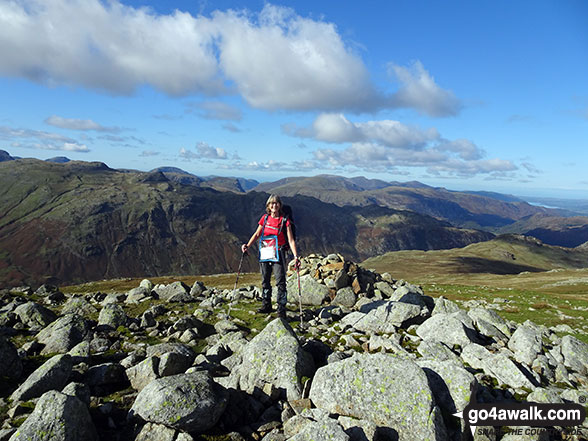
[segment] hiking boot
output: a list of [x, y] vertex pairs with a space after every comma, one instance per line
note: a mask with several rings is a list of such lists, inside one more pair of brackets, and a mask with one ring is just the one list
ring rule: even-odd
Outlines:
[[257, 313], [270, 313], [272, 312], [272, 308], [270, 304], [262, 304], [262, 305], [257, 311]]

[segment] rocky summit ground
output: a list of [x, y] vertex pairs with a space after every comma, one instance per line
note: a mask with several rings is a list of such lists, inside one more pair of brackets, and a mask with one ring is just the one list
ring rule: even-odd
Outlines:
[[289, 310], [287, 319], [257, 313], [259, 289], [251, 285], [233, 290], [208, 287], [197, 281], [191, 288], [180, 282], [154, 286], [148, 279], [127, 292], [62, 292], [56, 287], [6, 289], [0, 292], [0, 440], [82, 440], [158, 441], [221, 440], [363, 440], [527, 440], [588, 439], [588, 421], [568, 436], [562, 427], [549, 431], [529, 431], [524, 437], [504, 431], [465, 430], [464, 421], [456, 416], [473, 398], [482, 403], [584, 403], [588, 394], [588, 345], [577, 338], [570, 326], [548, 328], [529, 321], [519, 324], [502, 318], [494, 309], [479, 306], [466, 310], [444, 297], [432, 298], [417, 286], [363, 268], [334, 255], [305, 257], [300, 274], [291, 272], [288, 281]]

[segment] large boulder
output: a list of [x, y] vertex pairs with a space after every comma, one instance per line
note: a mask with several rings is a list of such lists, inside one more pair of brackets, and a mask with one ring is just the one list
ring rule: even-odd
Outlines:
[[31, 329], [38, 331], [44, 328], [54, 321], [55, 321], [57, 317], [55, 313], [47, 308], [34, 302], [29, 302], [18, 306], [14, 311], [19, 317], [20, 321]]
[[542, 351], [542, 338], [541, 333], [536, 330], [526, 326], [521, 325], [515, 331], [508, 342], [508, 348], [514, 352], [515, 358], [518, 362], [524, 363], [530, 366], [536, 358]]
[[70, 355], [66, 354], [52, 357], [31, 374], [24, 383], [19, 386], [13, 393], [10, 398], [14, 401], [20, 400], [25, 401], [30, 399], [39, 397], [46, 392], [50, 390], [61, 390], [67, 384], [72, 371], [72, 359]]
[[94, 441], [98, 439], [95, 427], [92, 421], [87, 407], [78, 398], [55, 391], [49, 391], [44, 394], [37, 403], [34, 410], [11, 438], [10, 441], [44, 441], [48, 440], [55, 441]]
[[153, 290], [159, 297], [159, 298], [168, 302], [174, 303], [181, 303], [190, 302], [194, 301], [194, 297], [190, 296], [190, 288], [182, 282], [178, 281], [172, 283], [168, 285], [157, 285]]
[[[302, 303], [306, 305], [320, 306], [328, 297], [330, 292], [328, 287], [320, 283], [309, 274], [300, 277], [300, 291]], [[299, 303], [299, 296], [297, 276], [295, 275], [290, 277], [287, 281], [288, 301], [294, 303]]]
[[570, 335], [567, 335], [562, 338], [561, 345], [561, 352], [564, 358], [564, 365], [569, 368], [583, 375], [588, 375], [588, 344], [585, 343]]
[[427, 377], [421, 368], [411, 360], [387, 354], [359, 354], [349, 358], [320, 368], [315, 374], [310, 391], [310, 398], [316, 406], [330, 413], [371, 421], [377, 425], [389, 428], [397, 433], [399, 441], [426, 440], [446, 440], [446, 431], [439, 409], [434, 405], [433, 393], [430, 388]]
[[113, 303], [109, 303], [104, 306], [101, 310], [98, 319], [98, 325], [105, 326], [116, 330], [119, 326], [125, 326], [128, 319], [126, 314], [124, 310], [120, 305]]
[[444, 343], [450, 347], [457, 345], [464, 347], [473, 342], [479, 342], [476, 331], [471, 327], [466, 324], [460, 315], [460, 311], [455, 313], [440, 313], [432, 316], [419, 326], [416, 332], [418, 336], [425, 340], [430, 340]]
[[175, 375], [154, 380], [144, 387], [138, 395], [132, 407], [130, 412], [139, 416], [145, 421], [188, 432], [203, 432], [215, 425], [224, 411], [227, 403], [227, 391], [214, 382], [208, 373], [200, 371], [194, 373]]
[[36, 338], [38, 342], [45, 344], [42, 354], [62, 353], [66, 353], [87, 337], [90, 328], [84, 318], [76, 314], [68, 314], [56, 320], [37, 334]]
[[357, 315], [347, 316], [341, 321], [351, 326], [360, 331], [368, 333], [392, 333], [396, 332], [396, 328], [405, 328], [413, 324], [420, 323], [426, 319], [422, 316], [423, 311], [421, 307], [413, 304], [393, 301], [372, 302], [376, 307], [370, 310], [370, 305], [363, 305], [361, 312], [369, 310], [363, 317], [356, 318]]
[[0, 336], [0, 377], [6, 377], [18, 379], [22, 372], [23, 368], [22, 363], [15, 346], [11, 342]]
[[288, 400], [299, 399], [302, 393], [301, 378], [305, 375], [310, 377], [314, 368], [313, 358], [303, 350], [294, 332], [285, 320], [275, 319], [270, 323], [242, 349], [242, 363], [232, 371], [231, 376], [237, 381], [241, 390], [251, 393], [257, 388], [263, 390], [265, 385], [269, 384], [286, 392]]

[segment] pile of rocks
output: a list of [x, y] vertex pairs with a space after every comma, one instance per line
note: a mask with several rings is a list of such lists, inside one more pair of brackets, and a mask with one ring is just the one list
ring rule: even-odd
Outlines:
[[[300, 272], [290, 271], [288, 282], [290, 309], [287, 320], [267, 318], [262, 330], [251, 329], [243, 317], [256, 307], [259, 290], [252, 286], [229, 291], [207, 287], [197, 281], [191, 288], [180, 282], [154, 286], [148, 281], [125, 293], [66, 296], [48, 287], [38, 290], [0, 293], [0, 373], [6, 380], [0, 405], [5, 410], [0, 440], [48, 439], [57, 440], [192, 440], [203, 433], [225, 435], [226, 439], [285, 440], [465, 440], [463, 420], [453, 415], [469, 404], [473, 390], [479, 402], [512, 402], [524, 400], [546, 403], [583, 403], [588, 395], [588, 345], [569, 334], [560, 338], [552, 329], [529, 322], [518, 324], [501, 318], [495, 311], [477, 307], [466, 311], [447, 299], [426, 296], [421, 288], [363, 268], [336, 255], [312, 256], [304, 258]], [[297, 325], [299, 301], [304, 305], [303, 326]], [[544, 432], [528, 439], [555, 439], [553, 433]], [[42, 354], [46, 361], [35, 369], [34, 361]], [[490, 439], [476, 431], [473, 440]], [[588, 435], [588, 422], [584, 422], [583, 431]], [[520, 439], [505, 434], [503, 440]]]

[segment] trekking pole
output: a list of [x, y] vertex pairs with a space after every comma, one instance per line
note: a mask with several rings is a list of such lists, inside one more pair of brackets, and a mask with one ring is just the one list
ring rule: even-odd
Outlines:
[[[242, 267], [243, 260], [245, 253], [246, 252], [242, 253], [239, 264], [238, 269], [237, 275], [233, 291], [233, 298], [235, 295], [239, 278]], [[230, 317], [231, 307], [231, 302], [229, 302], [228, 314]]]

